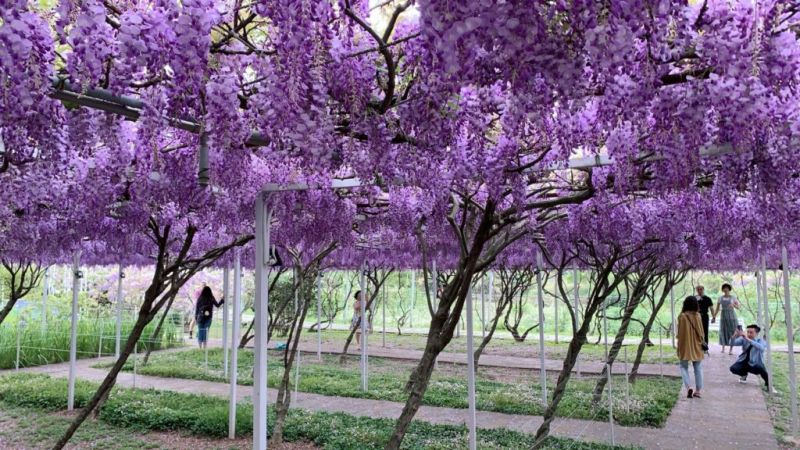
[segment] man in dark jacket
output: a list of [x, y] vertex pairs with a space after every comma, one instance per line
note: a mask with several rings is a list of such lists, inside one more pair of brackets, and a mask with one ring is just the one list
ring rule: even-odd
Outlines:
[[709, 310], [713, 307], [713, 303], [712, 299], [704, 294], [704, 286], [698, 285], [696, 288], [697, 295], [695, 296], [698, 302], [699, 310], [701, 316], [703, 327], [705, 341], [707, 345], [709, 341]]

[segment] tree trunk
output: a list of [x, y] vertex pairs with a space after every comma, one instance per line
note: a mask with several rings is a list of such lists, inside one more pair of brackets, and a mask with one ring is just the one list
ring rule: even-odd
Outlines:
[[487, 334], [482, 340], [478, 347], [474, 352], [474, 366], [477, 373], [479, 365], [479, 360], [484, 350], [492, 338], [504, 309], [505, 309], [505, 302], [500, 301], [502, 302], [498, 302], [495, 312], [495, 315], [491, 322], [490, 327]]
[[[271, 437], [273, 444], [279, 444], [283, 442], [283, 432], [286, 418], [291, 402], [291, 368], [293, 367], [301, 334], [303, 330], [303, 324], [308, 311], [308, 306], [310, 302], [309, 298], [312, 294], [311, 290], [302, 289], [304, 301], [301, 306], [300, 316], [295, 324], [293, 334], [290, 338], [290, 345], [286, 348], [285, 360], [286, 362], [278, 391], [275, 408], [276, 408], [276, 417]], [[308, 277], [311, 281], [317, 277]], [[303, 285], [306, 284], [304, 279]]]
[[[496, 205], [488, 200], [471, 244], [462, 243], [464, 252], [458, 263], [452, 282], [445, 288], [435, 315], [430, 324], [425, 350], [417, 366], [412, 373], [404, 389], [409, 395], [390, 439], [385, 448], [387, 450], [399, 450], [401, 444], [412, 420], [419, 408], [430, 380], [436, 359], [441, 352], [451, 341], [463, 309], [477, 265], [486, 244], [491, 238], [490, 233]], [[464, 251], [469, 245], [469, 252]]]
[[594, 307], [587, 305], [584, 320], [575, 337], [570, 342], [566, 356], [550, 401], [544, 413], [543, 421], [536, 433], [533, 449], [540, 449], [549, 435], [551, 424], [555, 416], [555, 412], [563, 397], [572, 372], [580, 352], [587, 339], [587, 334], [590, 327], [591, 319], [596, 311], [596, 306]]
[[254, 339], [254, 334], [252, 334], [252, 332], [254, 324], [254, 320], [250, 322], [250, 323], [247, 330], [246, 331], [242, 336], [239, 344], [239, 348], [242, 349], [252, 340]]
[[593, 392], [592, 403], [596, 405], [600, 403], [603, 392], [608, 382], [608, 369], [612, 367], [615, 360], [618, 355], [621, 348], [629, 326], [633, 313], [642, 300], [644, 295], [643, 289], [638, 289], [640, 284], [637, 282], [637, 288], [632, 296], [630, 297], [623, 314], [622, 320], [614, 341], [609, 351], [607, 360], [602, 372], [596, 384]]
[[639, 368], [643, 355], [645, 349], [649, 340], [650, 331], [658, 313], [664, 304], [663, 298], [658, 304], [656, 308], [655, 306], [643, 329], [642, 338], [638, 346], [637, 351], [628, 380], [629, 383], [635, 383]]
[[19, 298], [15, 297], [12, 291], [12, 294], [9, 299], [9, 300], [0, 311], [0, 323], [1, 325], [8, 315], [9, 315]]
[[155, 329], [150, 338], [150, 342], [146, 344], [146, 352], [142, 362], [142, 366], [146, 366], [149, 360], [150, 355], [153, 349], [153, 344], [160, 334], [163, 324], [166, 318], [177, 295], [177, 293], [171, 296], [159, 321]]
[[119, 358], [114, 364], [98, 389], [88, 403], [78, 414], [64, 434], [56, 443], [52, 449], [57, 450], [62, 449], [85, 420], [99, 404], [101, 400], [107, 397], [116, 382], [117, 376], [127, 361], [130, 355], [133, 351], [146, 326], [150, 321], [147, 314], [143, 314], [140, 310], [139, 316], [122, 350]]

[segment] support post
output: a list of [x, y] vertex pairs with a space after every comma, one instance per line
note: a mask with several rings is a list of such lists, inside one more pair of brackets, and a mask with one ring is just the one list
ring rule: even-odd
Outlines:
[[49, 292], [50, 280], [49, 267], [44, 270], [43, 287], [42, 295], [41, 316], [41, 334], [45, 336], [47, 329], [47, 304]]
[[254, 330], [255, 350], [254, 385], [253, 396], [254, 400], [253, 415], [253, 450], [265, 450], [267, 446], [267, 374], [268, 298], [268, 282], [269, 272], [268, 251], [270, 243], [270, 231], [271, 211], [265, 204], [264, 198], [260, 194], [255, 201], [255, 286], [254, 300], [255, 320]]
[[416, 271], [411, 269], [410, 276], [410, 299], [409, 322], [409, 328], [413, 330], [413, 314], [415, 305], [416, 295]]
[[78, 298], [81, 285], [82, 274], [79, 269], [80, 257], [80, 251], [76, 251], [73, 255], [73, 263], [72, 265], [73, 277], [71, 315], [71, 326], [69, 362], [68, 389], [68, 410], [74, 410], [74, 398], [76, 373], [77, 339], [78, 305]]
[[538, 316], [539, 339], [540, 367], [540, 380], [542, 392], [542, 403], [545, 407], [547, 404], [547, 386], [545, 353], [544, 332], [544, 311], [542, 279], [542, 273], [543, 264], [541, 252], [537, 252], [536, 262], [537, 266], [536, 278], [537, 282]]
[[322, 277], [319, 273], [316, 280], [316, 288], [317, 310], [317, 353], [318, 361], [321, 362], [322, 361], [321, 354], [321, 318], [322, 314], [321, 293], [321, 281]]
[[675, 338], [676, 333], [675, 312], [674, 289], [670, 289], [670, 300], [671, 322], [671, 344], [674, 349], [676, 347]]
[[466, 325], [467, 343], [466, 347], [467, 355], [468, 406], [468, 418], [469, 450], [476, 450], [477, 446], [476, 427], [476, 408], [475, 385], [475, 371], [473, 343], [473, 306], [472, 291], [470, 287], [468, 291], [466, 301]]
[[[580, 307], [579, 291], [578, 274], [577, 269], [573, 268], [573, 285], [574, 297], [573, 330], [573, 340], [575, 337], [575, 333], [579, 327], [579, 319]], [[577, 376], [580, 377], [580, 354], [578, 354], [576, 358], [575, 367]]]
[[20, 357], [21, 345], [21, 334], [22, 332], [21, 321], [18, 321], [17, 325], [16, 336], [16, 354], [15, 367], [15, 371], [19, 370]]
[[629, 379], [627, 351], [627, 347], [623, 347], [623, 360], [625, 377], [624, 381], [625, 385], [625, 398], [626, 410], [630, 410], [630, 386]]
[[361, 297], [359, 301], [361, 312], [360, 329], [361, 327], [361, 370], [362, 392], [368, 392], [368, 363], [367, 340], [367, 331], [366, 320], [367, 322], [366, 307], [366, 264], [362, 268], [360, 275], [360, 291]]
[[792, 436], [796, 436], [798, 431], [798, 414], [795, 358], [794, 351], [793, 335], [794, 333], [792, 322], [792, 311], [791, 296], [789, 278], [790, 275], [788, 267], [788, 254], [785, 245], [782, 245], [781, 254], [783, 274], [784, 304], [787, 337], [789, 368], [789, 379], [792, 422]]
[[761, 274], [762, 272], [761, 280], [763, 284], [762, 289], [766, 319], [764, 323], [764, 336], [767, 343], [767, 358], [768, 370], [770, 374], [773, 374], [773, 366], [771, 354], [771, 341], [769, 333], [771, 325], [771, 315], [769, 307], [769, 298], [767, 286], [766, 258], [762, 254], [761, 259]]
[[659, 331], [659, 375], [662, 379], [663, 377], [663, 357], [662, 336], [662, 330], [660, 325], [658, 329]]
[[122, 263], [120, 263], [118, 267], [118, 278], [116, 298], [116, 314], [115, 337], [115, 359], [119, 359], [120, 355], [122, 327], [122, 311], [123, 301], [122, 281], [125, 276]]
[[763, 323], [762, 290], [761, 288], [762, 286], [760, 269], [756, 269], [756, 285], [757, 307], [757, 323], [763, 328], [764, 321]]
[[615, 446], [615, 432], [613, 414], [613, 400], [612, 387], [611, 364], [606, 363], [607, 374], [608, 380], [607, 392], [608, 398], [608, 406], [609, 420], [611, 440], [611, 446]]
[[485, 293], [485, 284], [486, 279], [482, 275], [481, 280], [480, 288], [481, 310], [481, 321], [482, 337], [485, 338], [486, 332], [486, 316]]
[[227, 264], [223, 269], [223, 296], [224, 300], [223, 307], [222, 334], [223, 371], [223, 377], [228, 378], [228, 326], [229, 318], [230, 288], [229, 282], [230, 274], [229, 266]]
[[236, 251], [234, 255], [233, 280], [233, 317], [231, 341], [231, 359], [229, 407], [229, 438], [234, 440], [236, 427], [237, 392], [238, 372], [238, 346], [237, 344], [240, 332], [241, 320], [241, 294], [242, 288], [241, 283], [241, 273], [240, 252]]
[[381, 301], [382, 309], [382, 347], [386, 348], [386, 317], [387, 287], [385, 283], [382, 287], [382, 303]]

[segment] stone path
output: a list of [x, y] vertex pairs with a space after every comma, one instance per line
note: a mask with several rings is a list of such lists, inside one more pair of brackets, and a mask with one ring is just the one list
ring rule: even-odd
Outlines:
[[[758, 449], [772, 450], [778, 448], [763, 396], [758, 383], [752, 378], [748, 384], [741, 384], [727, 371], [735, 356], [721, 355], [718, 348], [712, 347], [712, 356], [703, 363], [706, 383], [703, 399], [688, 399], [681, 397], [663, 429], [615, 426], [616, 444], [636, 446], [648, 449]], [[326, 396], [299, 392], [293, 403], [294, 407], [315, 411], [337, 411], [357, 416], [378, 417], [394, 419], [400, 415], [403, 405], [396, 402]], [[163, 378], [139, 375], [135, 377], [136, 387], [191, 393], [201, 393], [227, 398], [229, 386], [223, 383]], [[609, 442], [611, 429], [608, 423], [557, 417], [551, 428], [553, 435], [597, 442]], [[504, 428], [533, 434], [541, 422], [541, 417], [516, 415], [478, 411], [477, 418], [480, 428]], [[422, 406], [415, 419], [438, 424], [465, 424], [467, 410]], [[90, 368], [99, 360], [78, 360], [79, 378], [100, 382], [107, 370]], [[67, 377], [68, 363], [22, 369], [29, 372], [46, 373], [58, 377]], [[134, 382], [133, 373], [124, 373], [119, 376], [118, 385], [132, 387]], [[238, 386], [238, 400], [247, 400], [252, 394], [252, 387]], [[276, 390], [269, 389], [270, 401], [274, 401]]]

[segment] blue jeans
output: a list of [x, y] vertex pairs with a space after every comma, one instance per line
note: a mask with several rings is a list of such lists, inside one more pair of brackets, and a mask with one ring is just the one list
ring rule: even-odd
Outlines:
[[[694, 372], [695, 382], [697, 390], [701, 390], [703, 386], [702, 361], [692, 361]], [[690, 361], [681, 360], [679, 364], [680, 366], [680, 370], [684, 385], [688, 388], [690, 385], [690, 377], [688, 367]]]
[[198, 335], [198, 342], [203, 343], [207, 342], [208, 332], [211, 325], [212, 319], [210, 318], [202, 318], [202, 317], [197, 320], [198, 332], [197, 337]]

